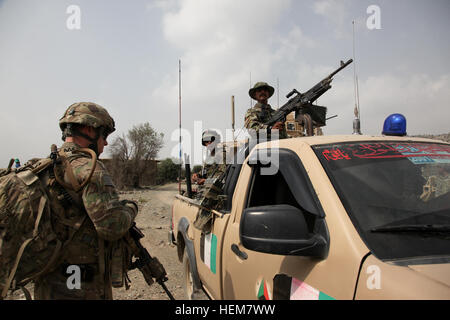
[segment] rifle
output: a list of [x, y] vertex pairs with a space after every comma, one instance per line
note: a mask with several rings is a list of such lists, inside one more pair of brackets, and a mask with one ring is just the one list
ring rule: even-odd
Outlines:
[[163, 265], [159, 261], [156, 257], [152, 257], [144, 246], [140, 243], [140, 239], [144, 237], [144, 234], [137, 227], [134, 222], [129, 231], [129, 235], [133, 241], [128, 241], [136, 260], [132, 262], [129, 270], [134, 270], [132, 269], [138, 268], [143, 275], [145, 280], [150, 287], [154, 282], [153, 278], [155, 278], [157, 283], [162, 287], [168, 296], [171, 300], [175, 300], [173, 296], [168, 289], [164, 283], [164, 282], [168, 280], [166, 272]]
[[294, 111], [295, 111], [301, 114], [307, 114], [311, 116], [312, 120], [316, 122], [320, 126], [325, 126], [326, 107], [317, 106], [312, 104], [315, 101], [328, 90], [331, 88], [331, 83], [333, 79], [333, 76], [353, 62], [353, 58], [345, 62], [341, 61], [340, 67], [303, 94], [294, 89], [286, 95], [286, 98], [290, 98], [293, 94], [297, 94], [276, 111], [273, 116], [264, 124], [271, 127], [277, 122], [284, 122], [287, 115]]

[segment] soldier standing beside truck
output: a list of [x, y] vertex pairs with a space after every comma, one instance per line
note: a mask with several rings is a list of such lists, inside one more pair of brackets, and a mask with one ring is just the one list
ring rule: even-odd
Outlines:
[[[35, 282], [34, 299], [112, 299], [112, 283], [114, 276], [122, 277], [121, 270], [115, 270], [112, 261], [117, 260], [112, 253], [118, 239], [122, 238], [129, 230], [138, 212], [138, 207], [134, 202], [126, 200], [120, 201], [111, 177], [104, 166], [99, 160], [93, 163], [90, 157], [78, 151], [82, 148], [89, 148], [99, 156], [107, 144], [107, 136], [115, 130], [114, 121], [104, 108], [94, 103], [88, 102], [74, 103], [68, 108], [59, 122], [63, 134], [62, 138], [64, 142], [59, 151], [59, 157], [62, 153], [62, 174], [59, 179], [65, 185], [78, 185], [89, 178], [89, 182], [75, 192], [68, 190], [63, 191], [58, 194], [58, 187], [50, 188], [49, 195], [56, 235], [64, 240], [73, 228], [79, 228], [70, 241], [63, 249], [63, 254], [53, 271], [38, 278]], [[70, 288], [67, 283], [69, 275], [68, 269], [71, 265], [80, 269], [81, 282], [78, 287]], [[52, 186], [58, 184], [52, 176], [46, 178]], [[95, 167], [90, 178], [88, 177], [93, 166]], [[80, 223], [81, 218], [81, 226], [74, 226], [74, 222]]]
[[137, 268], [143, 275], [148, 286], [156, 281], [166, 292], [170, 299], [174, 298], [163, 283], [168, 280], [164, 267], [156, 257], [152, 257], [139, 241], [144, 235], [134, 223], [139, 208], [134, 201], [120, 200], [111, 177], [102, 163], [97, 160], [107, 143], [107, 136], [115, 130], [115, 122], [104, 108], [92, 102], [81, 102], [70, 105], [59, 122], [64, 143], [59, 150], [53, 143], [49, 157], [31, 159], [19, 168], [12, 170], [13, 158], [6, 170], [0, 170], [0, 248], [0, 300], [6, 298], [10, 290], [22, 289], [27, 300], [32, 300], [31, 293], [24, 287], [34, 280], [34, 297], [38, 300], [112, 300], [112, 287], [130, 287], [127, 272]]

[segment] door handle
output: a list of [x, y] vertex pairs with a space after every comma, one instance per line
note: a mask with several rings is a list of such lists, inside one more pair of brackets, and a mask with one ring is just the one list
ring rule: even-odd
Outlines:
[[244, 260], [246, 260], [248, 257], [247, 253], [244, 252], [239, 249], [238, 245], [234, 244], [231, 245], [231, 250], [239, 257]]

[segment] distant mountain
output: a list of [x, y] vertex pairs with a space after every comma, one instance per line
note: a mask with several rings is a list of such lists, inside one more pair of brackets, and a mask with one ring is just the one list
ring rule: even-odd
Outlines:
[[419, 137], [432, 139], [441, 140], [445, 142], [450, 142], [450, 131], [449, 133], [434, 135], [429, 134], [419, 135], [415, 135], [415, 137]]

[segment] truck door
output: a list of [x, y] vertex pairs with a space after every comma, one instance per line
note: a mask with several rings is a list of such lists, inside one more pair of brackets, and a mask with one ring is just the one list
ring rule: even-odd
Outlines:
[[[264, 165], [257, 162], [250, 167], [249, 163], [244, 164], [235, 194], [232, 215], [228, 224], [223, 247], [223, 286], [224, 299], [274, 299], [274, 295], [289, 298], [289, 287], [302, 284], [315, 267], [321, 260], [326, 258], [329, 239], [328, 232], [325, 221], [325, 216], [307, 174], [296, 153], [286, 149], [280, 149], [276, 155], [278, 168], [284, 168], [272, 174], [265, 174]], [[240, 236], [241, 221], [249, 209], [283, 205], [304, 215], [305, 225], [312, 234], [313, 229], [322, 235], [324, 246], [315, 253], [311, 251], [307, 256], [299, 256], [267, 253], [246, 249], [243, 245]], [[311, 258], [314, 254], [323, 256], [320, 258]], [[321, 297], [328, 297], [325, 293]], [[317, 278], [321, 278], [319, 273]]]
[[216, 299], [220, 299], [222, 295], [221, 284], [221, 279], [223, 262], [222, 257], [222, 247], [224, 236], [224, 234], [230, 214], [213, 211], [214, 215], [211, 232], [206, 234], [203, 232], [195, 231], [199, 233], [195, 236], [194, 245], [196, 250], [199, 254], [197, 255], [197, 265], [198, 271], [201, 276], [201, 280], [207, 293]]

